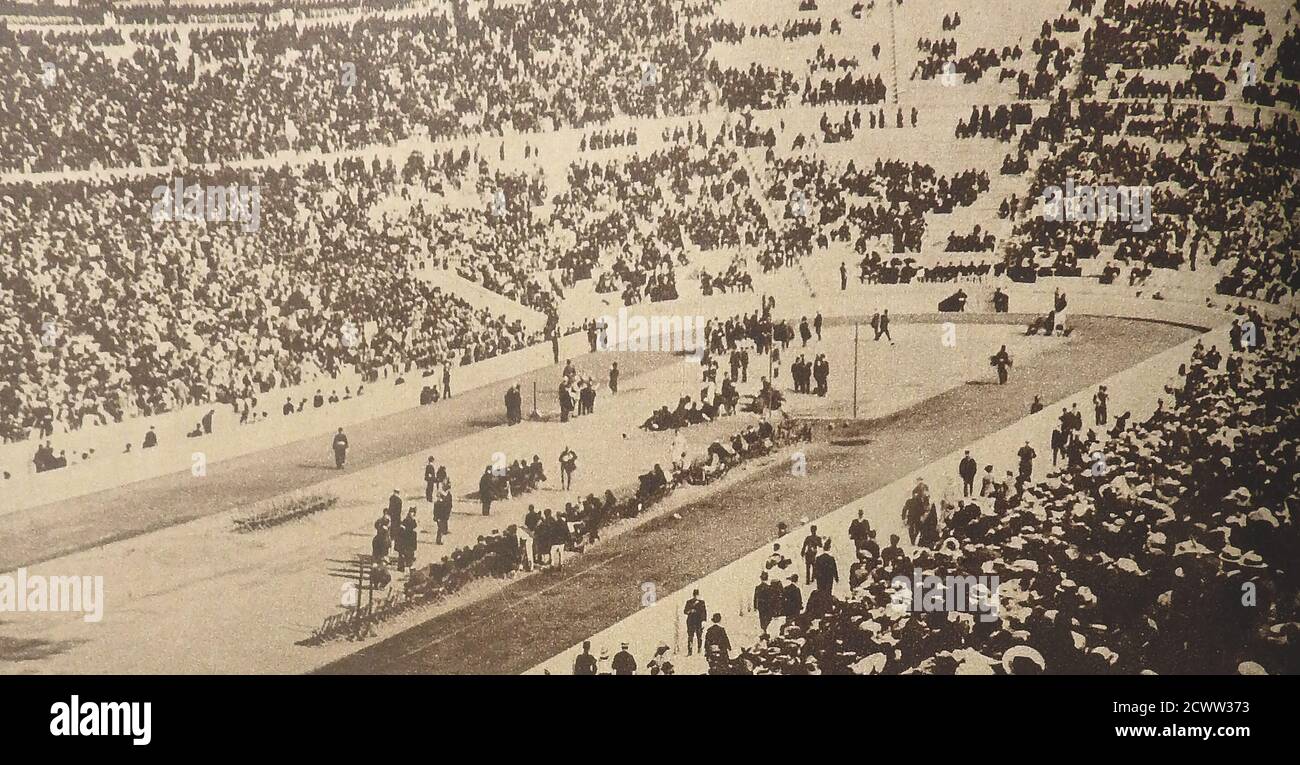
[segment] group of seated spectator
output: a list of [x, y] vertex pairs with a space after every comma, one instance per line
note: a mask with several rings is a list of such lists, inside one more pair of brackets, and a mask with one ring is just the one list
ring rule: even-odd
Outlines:
[[743, 264], [732, 262], [725, 272], [711, 277], [707, 271], [701, 271], [699, 280], [703, 296], [711, 296], [715, 291], [723, 293], [736, 292], [753, 292], [752, 276], [743, 268]]
[[[1293, 376], [1300, 323], [1294, 315], [1268, 325], [1268, 344], [1250, 353], [1233, 353], [1222, 370], [1217, 357], [1198, 346], [1186, 374], [1176, 378], [1177, 404], [1159, 407], [1145, 422], [1118, 425], [1100, 437], [1089, 428], [1063, 466], [1040, 481], [1006, 480], [999, 491], [944, 502], [936, 514], [934, 534], [907, 550], [896, 535], [882, 548], [869, 527], [859, 525], [850, 541], [857, 553], [848, 599], [833, 598], [786, 620], [778, 633], [743, 651], [737, 662], [741, 672], [792, 674], [905, 674], [1137, 673], [1288, 674], [1297, 671], [1295, 641], [1300, 640], [1290, 563], [1300, 552], [1294, 516], [1293, 466], [1277, 463], [1277, 456], [1295, 450], [1295, 435], [1279, 424], [1297, 414], [1296, 390], [1282, 383]], [[919, 572], [925, 575], [994, 578], [994, 591], [980, 594], [995, 606], [988, 612], [921, 608], [894, 577], [912, 578]], [[1256, 592], [1258, 607], [1242, 607], [1244, 591]], [[1206, 621], [1205, 613], [1234, 615]]]
[[774, 426], [770, 420], [764, 419], [734, 434], [725, 442], [721, 440], [713, 442], [708, 448], [704, 457], [695, 460], [685, 469], [684, 481], [694, 484], [704, 484], [718, 479], [731, 469], [747, 460], [767, 455], [781, 445], [810, 440], [811, 435], [807, 425], [798, 425], [784, 419]]
[[970, 262], [966, 263], [956, 262], [949, 262], [926, 267], [920, 281], [929, 282], [981, 281], [991, 273], [1002, 274], [1001, 264], [981, 263]]
[[861, 112], [855, 109], [851, 114], [846, 112], [842, 120], [837, 123], [832, 121], [824, 111], [819, 122], [819, 128], [821, 132], [821, 141], [828, 144], [852, 140], [856, 131], [861, 125]]
[[[937, 40], [921, 39], [916, 47], [927, 55], [917, 63], [911, 79], [929, 80], [938, 79], [946, 85], [973, 83], [979, 82], [985, 72], [1006, 62], [1019, 60], [1023, 54], [1019, 46], [1005, 46], [999, 51], [995, 49], [978, 48], [972, 53], [957, 59], [957, 45], [955, 39]], [[1000, 80], [1013, 76], [1009, 70], [1004, 70]]]
[[[682, 396], [676, 406], [671, 409], [665, 405], [654, 411], [642, 424], [642, 428], [651, 431], [675, 430], [693, 425], [712, 421], [728, 409], [725, 405], [726, 400], [737, 401], [739, 397], [728, 377], [724, 382], [722, 389], [713, 395], [710, 400], [695, 402], [691, 396]], [[729, 388], [731, 393], [722, 392]], [[730, 408], [734, 412], [734, 402]]]
[[[66, 451], [61, 449], [56, 455], [51, 443], [48, 439], [37, 447], [33, 461], [37, 473], [66, 467], [69, 463]], [[91, 449], [85, 456], [87, 457], [95, 450]]]
[[726, 145], [725, 139], [737, 134], [727, 122], [711, 142], [703, 128], [690, 122], [684, 131], [677, 129], [672, 146], [646, 154], [619, 158], [603, 163], [574, 163], [569, 170], [569, 188], [556, 206], [572, 215], [577, 251], [593, 252], [597, 261], [605, 251], [614, 257], [608, 269], [597, 276], [597, 292], [619, 292], [624, 305], [676, 299], [678, 292], [674, 266], [688, 264], [685, 253], [687, 239], [704, 250], [735, 246], [756, 241], [756, 232], [764, 225], [761, 210], [748, 190], [751, 181], [736, 149]]
[[[747, 38], [778, 38], [788, 41], [807, 36], [821, 36], [823, 28], [822, 18], [787, 20], [784, 24], [768, 23], [751, 24], [747, 26], [730, 19], [715, 18], [705, 26], [704, 32], [712, 41], [734, 44], [742, 43]], [[833, 19], [827, 27], [831, 34], [840, 34], [841, 28], [838, 19]]]
[[588, 135], [584, 135], [580, 140], [579, 151], [584, 152], [589, 150], [596, 151], [612, 148], [633, 147], [637, 146], [637, 133], [633, 127], [626, 130], [598, 130]]
[[[393, 142], [416, 135], [445, 138], [508, 130], [535, 131], [605, 122], [617, 114], [647, 116], [696, 112], [710, 102], [709, 73], [699, 64], [711, 45], [702, 25], [714, 13], [711, 4], [654, 0], [635, 9], [588, 0], [535, 4], [497, 4], [481, 9], [462, 1], [352, 16], [319, 15], [288, 24], [272, 13], [243, 26], [122, 26], [83, 32], [78, 27], [13, 31], [0, 27], [0, 168], [33, 171], [160, 165], [176, 159], [202, 163], [268, 156], [287, 149], [332, 151]], [[645, 50], [654, 50], [657, 76], [647, 84], [641, 72]], [[238, 131], [223, 129], [231, 123], [248, 127]]]
[[[417, 227], [373, 228], [364, 221], [370, 203], [402, 183], [395, 164], [348, 159], [296, 167], [195, 172], [184, 183], [201, 191], [235, 184], [260, 190], [255, 230], [246, 230], [241, 220], [153, 220], [157, 187], [171, 189], [172, 178], [156, 175], [36, 184], [16, 182], [0, 187], [0, 247], [9, 255], [0, 267], [0, 346], [0, 432], [6, 440], [22, 439], [35, 427], [48, 432], [54, 424], [71, 429], [207, 403], [243, 406], [241, 420], [262, 419], [264, 410], [250, 404], [280, 388], [355, 370], [368, 380], [451, 362], [466, 364], [523, 346], [531, 338], [521, 325], [475, 308], [427, 283], [402, 253], [423, 250], [429, 240]], [[442, 176], [432, 161], [417, 171], [424, 179]], [[347, 196], [328, 190], [346, 186]]]
[[485, 473], [492, 478], [491, 482], [493, 499], [516, 497], [534, 490], [546, 481], [546, 474], [540, 458], [536, 453], [531, 462], [524, 459], [518, 459], [510, 462], [502, 468], [495, 465], [489, 467]]
[[944, 252], [984, 252], [993, 251], [995, 244], [995, 237], [991, 232], [983, 231], [978, 223], [970, 234], [959, 235], [955, 232], [950, 232]]
[[1017, 102], [1010, 105], [1001, 104], [991, 111], [988, 105], [981, 107], [972, 106], [971, 114], [968, 120], [959, 121], [954, 132], [955, 138], [995, 138], [1004, 142], [1009, 142], [1020, 126], [1030, 124], [1033, 119], [1032, 105], [1022, 102]]
[[[854, 71], [860, 67], [857, 59], [837, 58], [827, 53], [824, 46], [820, 46], [809, 63], [810, 74], [806, 77], [802, 95], [803, 103], [809, 105], [846, 104], [876, 104], [886, 101], [887, 89], [879, 72], [873, 78], [865, 75], [854, 76]], [[817, 75], [818, 79], [814, 85], [813, 75]]]
[[[1278, 303], [1293, 295], [1300, 282], [1292, 256], [1300, 230], [1284, 213], [1296, 200], [1297, 179], [1277, 169], [1296, 164], [1297, 121], [1292, 114], [1256, 107], [1240, 117], [1241, 105], [1220, 100], [1265, 102], [1250, 88], [1225, 96], [1221, 85], [1208, 90], [1180, 79], [1160, 88], [1133, 90], [1143, 73], [1184, 65], [1197, 76], [1217, 81], [1214, 66], [1232, 83], [1245, 60], [1259, 60], [1259, 71], [1276, 71], [1268, 56], [1281, 54], [1264, 28], [1243, 52], [1250, 28], [1265, 24], [1264, 12], [1245, 6], [1125, 4], [1109, 2], [1079, 52], [1083, 100], [1067, 101], [1064, 90], [1022, 135], [1015, 153], [1007, 156], [1003, 172], [1024, 172], [1028, 155], [1048, 144], [1048, 156], [1040, 162], [1029, 200], [1006, 199], [998, 214], [1016, 221], [1007, 254], [1008, 268], [1049, 257], [1067, 252], [1081, 260], [1106, 255], [1129, 267], [1129, 286], [1140, 286], [1157, 269], [1199, 270], [1208, 264], [1219, 268], [1218, 292]], [[1090, 221], [1045, 221], [1036, 205], [1036, 193], [1067, 178], [1078, 184], [1152, 188], [1152, 225], [1142, 230], [1113, 215]], [[961, 129], [1011, 138], [1011, 125], [1025, 120], [1011, 108], [1004, 118], [975, 111]], [[1065, 75], [1072, 66], [1068, 57], [1049, 67], [1055, 79]], [[1101, 279], [1113, 284], [1120, 270], [1107, 266]], [[1063, 262], [1057, 272], [1078, 273], [1077, 262]], [[1198, 45], [1187, 35], [1203, 35], [1212, 45]], [[1196, 99], [1201, 104], [1175, 105], [1172, 98]], [[1072, 1], [1071, 13], [1092, 4]], [[1041, 38], [1045, 45], [1052, 30], [1044, 28]]]
[[987, 172], [971, 169], [949, 177], [939, 175], [932, 165], [877, 159], [872, 166], [860, 170], [853, 161], [837, 166], [822, 158], [796, 154], [774, 161], [775, 178], [768, 191], [768, 197], [787, 204], [786, 216], [789, 224], [779, 258], [759, 254], [765, 271], [789, 265], [814, 247], [825, 248], [833, 241], [854, 242], [861, 253], [870, 241], [885, 237], [891, 239], [893, 253], [919, 252], [926, 228], [926, 213], [948, 213], [959, 207], [971, 206], [989, 187]]
[[[399, 570], [412, 569], [400, 588], [408, 604], [448, 596], [476, 578], [503, 577], [539, 566], [561, 567], [565, 552], [579, 552], [600, 540], [600, 532], [618, 519], [640, 515], [682, 483], [707, 483], [748, 459], [772, 453], [779, 446], [811, 438], [807, 427], [763, 421], [740, 430], [724, 443], [720, 441], [712, 444], [708, 453], [688, 465], [673, 468], [669, 474], [658, 463], [638, 478], [636, 490], [622, 500], [609, 488], [601, 495], [589, 494], [577, 502], [567, 502], [561, 512], [530, 505], [522, 522], [478, 537], [474, 544], [460, 547], [437, 562], [415, 568], [416, 547], [404, 543], [398, 559]], [[375, 559], [379, 575], [371, 574], [381, 590], [392, 581], [386, 569], [396, 538], [386, 530], [393, 522], [386, 514], [376, 522], [379, 555]], [[540, 475], [540, 461], [535, 457], [531, 465], [518, 461], [519, 478], [526, 486]], [[414, 510], [409, 517], [398, 519], [399, 534], [415, 535]]]

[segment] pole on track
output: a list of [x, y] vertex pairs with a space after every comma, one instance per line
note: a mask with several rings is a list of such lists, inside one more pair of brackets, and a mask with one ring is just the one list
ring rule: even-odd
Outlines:
[[854, 363], [853, 386], [853, 419], [858, 419], [858, 380], [859, 358], [859, 330], [860, 324], [855, 321], [854, 328]]

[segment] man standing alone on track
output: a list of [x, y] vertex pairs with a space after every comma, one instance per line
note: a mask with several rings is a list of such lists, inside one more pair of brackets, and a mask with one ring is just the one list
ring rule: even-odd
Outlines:
[[1028, 484], [1032, 477], [1033, 459], [1037, 456], [1029, 441], [1025, 441], [1024, 445], [1018, 450], [1019, 464], [1019, 480]]
[[699, 596], [699, 590], [697, 589], [692, 592], [692, 597], [686, 602], [683, 612], [686, 617], [687, 639], [687, 656], [692, 655], [692, 649], [703, 652], [703, 626], [707, 616], [707, 608], [705, 603]]
[[349, 445], [348, 439], [344, 432], [343, 428], [340, 427], [337, 432], [332, 441], [332, 447], [335, 459], [336, 469], [341, 469], [345, 466], [347, 452]]
[[1014, 364], [1008, 353], [1005, 345], [1002, 345], [999, 352], [992, 357], [990, 361], [992, 366], [996, 367], [1000, 385], [1006, 383], [1008, 379], [1008, 370]]
[[978, 470], [978, 464], [971, 456], [968, 449], [959, 465], [959, 474], [963, 483], [963, 496], [971, 496], [974, 490], [974, 483]]
[[495, 477], [492, 472], [492, 467], [489, 466], [485, 468], [480, 480], [480, 497], [482, 508], [482, 516], [489, 516], [490, 510], [493, 498], [493, 492], [495, 481]]
[[805, 579], [810, 582], [813, 578], [813, 569], [815, 561], [821, 549], [822, 541], [817, 532], [817, 528], [815, 525], [810, 527], [810, 532], [804, 541], [801, 550], [801, 554], [804, 560], [806, 568]]

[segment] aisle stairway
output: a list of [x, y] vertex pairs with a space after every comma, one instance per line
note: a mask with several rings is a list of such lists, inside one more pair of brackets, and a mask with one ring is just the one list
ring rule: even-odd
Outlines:
[[494, 314], [499, 314], [511, 321], [519, 321], [528, 331], [541, 331], [547, 322], [543, 313], [525, 306], [465, 278], [453, 271], [430, 265], [417, 272], [418, 276], [428, 283], [463, 299], [476, 309], [485, 309]]

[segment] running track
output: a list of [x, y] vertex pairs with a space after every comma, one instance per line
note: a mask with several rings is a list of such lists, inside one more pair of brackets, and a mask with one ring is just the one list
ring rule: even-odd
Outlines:
[[823, 446], [809, 450], [808, 476], [795, 479], [782, 461], [679, 509], [680, 521], [667, 514], [568, 559], [564, 571], [523, 577], [488, 597], [438, 616], [320, 669], [320, 673], [447, 674], [514, 674], [523, 672], [640, 609], [643, 582], [655, 582], [660, 592], [672, 592], [770, 542], [778, 521], [819, 517], [961, 447], [1024, 418], [1031, 397], [1038, 393], [1047, 406], [1191, 337], [1190, 328], [1145, 321], [1075, 317], [1076, 334], [1065, 343], [1015, 367], [1007, 386], [968, 383], [868, 425], [868, 443], [858, 446]]
[[[243, 507], [338, 476], [328, 449], [330, 433], [210, 464], [200, 493], [188, 470], [0, 516], [0, 573], [225, 511]], [[359, 470], [420, 452], [481, 431], [485, 427], [504, 421], [503, 392], [516, 381], [527, 391], [535, 380], [541, 390], [551, 390], [560, 374], [560, 366], [551, 366], [457, 394], [449, 402], [413, 408], [347, 427], [350, 445], [346, 470]], [[624, 381], [672, 361], [668, 353], [601, 353], [619, 364]], [[406, 386], [417, 401], [421, 383], [418, 377]], [[75, 469], [67, 469], [67, 479], [76, 481]]]

